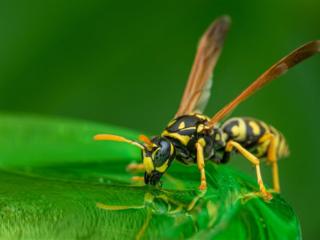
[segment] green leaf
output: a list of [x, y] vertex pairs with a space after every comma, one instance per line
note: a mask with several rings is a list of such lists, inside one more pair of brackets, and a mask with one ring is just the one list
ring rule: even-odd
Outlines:
[[270, 202], [266, 202], [254, 193], [258, 190], [255, 180], [225, 166], [219, 166], [208, 163], [206, 167], [209, 188], [205, 194], [196, 190], [199, 183], [199, 174], [196, 167], [187, 167], [175, 162], [163, 180], [163, 188], [159, 189], [130, 181], [132, 175], [125, 170], [127, 164], [133, 161], [139, 161], [140, 154], [139, 150], [127, 144], [107, 142], [94, 142], [91, 137], [97, 133], [111, 133], [123, 135], [130, 138], [136, 138], [137, 134], [131, 131], [111, 126], [71, 120], [52, 119], [32, 116], [2, 114], [0, 118], [0, 164], [1, 168], [0, 179], [0, 239], [130, 239], [134, 238], [157, 239], [187, 238], [200, 239], [300, 239], [299, 222], [291, 207], [276, 193]]
[[62, 120], [55, 118], [50, 119], [38, 116], [14, 115], [2, 114], [0, 117], [0, 166], [7, 167], [28, 167], [55, 164], [101, 162], [119, 158], [124, 161], [140, 158], [140, 153], [135, 147], [125, 144], [109, 142], [94, 142], [92, 137], [96, 134], [105, 132], [110, 133], [115, 133], [129, 137], [135, 138], [139, 135], [132, 131], [121, 129], [118, 127], [65, 119]]

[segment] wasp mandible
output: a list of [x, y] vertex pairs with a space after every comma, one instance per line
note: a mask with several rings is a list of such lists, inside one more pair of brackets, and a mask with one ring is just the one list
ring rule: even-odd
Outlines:
[[205, 190], [207, 187], [205, 169], [205, 161], [212, 161], [216, 163], [227, 163], [232, 152], [240, 153], [255, 166], [258, 185], [262, 196], [267, 199], [271, 199], [272, 195], [265, 189], [260, 169], [260, 159], [264, 158], [272, 165], [273, 186], [274, 192], [279, 192], [280, 188], [278, 168], [278, 159], [287, 156], [289, 152], [286, 140], [280, 132], [271, 126], [261, 121], [249, 118], [238, 117], [230, 119], [221, 124], [219, 122], [242, 102], [265, 85], [283, 74], [290, 68], [315, 54], [320, 52], [320, 40], [312, 41], [298, 48], [277, 62], [261, 75], [248, 87], [232, 101], [210, 118], [202, 114], [209, 99], [212, 82], [212, 74], [220, 54], [231, 22], [229, 16], [222, 16], [213, 22], [209, 27], [200, 40], [194, 62], [189, 77], [178, 111], [161, 134], [150, 139], [142, 134], [137, 142], [120, 136], [106, 134], [99, 134], [94, 137], [95, 140], [103, 140], [124, 142], [138, 146], [142, 150], [143, 164], [130, 165], [132, 169], [139, 168], [145, 169], [144, 182], [147, 184], [156, 185], [175, 159], [187, 165], [196, 164], [200, 172], [200, 190]]

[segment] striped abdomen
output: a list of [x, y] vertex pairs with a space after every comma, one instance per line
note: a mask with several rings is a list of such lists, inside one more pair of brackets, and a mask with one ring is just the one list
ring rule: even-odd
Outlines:
[[259, 141], [264, 135], [270, 133], [274, 136], [277, 158], [279, 158], [287, 156], [289, 152], [288, 150], [288, 146], [284, 137], [280, 132], [271, 126], [261, 121], [255, 119], [238, 117], [230, 119], [224, 123], [221, 127], [222, 130], [225, 135], [226, 141], [233, 140], [239, 143], [244, 147], [254, 154], [258, 157], [266, 157], [268, 149], [270, 144], [270, 140], [265, 141], [263, 142]]

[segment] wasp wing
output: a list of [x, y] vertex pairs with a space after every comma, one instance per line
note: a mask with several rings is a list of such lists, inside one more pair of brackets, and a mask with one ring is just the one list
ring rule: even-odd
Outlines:
[[297, 64], [319, 52], [320, 52], [320, 40], [315, 40], [317, 41], [312, 41], [300, 47], [289, 54], [272, 66], [255, 80], [251, 85], [244, 90], [241, 94], [228, 104], [212, 117], [208, 124], [208, 127], [212, 127], [234, 109], [243, 101], [268, 83], [282, 75], [289, 69], [293, 67]]
[[218, 59], [220, 55], [223, 44], [225, 37], [230, 25], [230, 18], [227, 16], [222, 16], [213, 22], [209, 27], [200, 40], [197, 51], [196, 55], [188, 81], [186, 86], [184, 92], [179, 108], [176, 114], [176, 117], [193, 112], [197, 112], [201, 113], [204, 109], [208, 101], [210, 96], [210, 92], [212, 84], [212, 73]]

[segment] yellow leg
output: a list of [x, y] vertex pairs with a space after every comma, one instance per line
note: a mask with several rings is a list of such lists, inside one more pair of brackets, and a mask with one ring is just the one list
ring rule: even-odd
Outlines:
[[145, 167], [143, 163], [138, 164], [134, 163], [130, 163], [132, 164], [127, 165], [127, 171], [144, 171], [145, 169]]
[[[142, 172], [146, 169], [145, 168], [143, 163], [138, 164], [134, 163], [130, 163], [132, 164], [127, 165], [127, 171], [128, 171], [132, 173], [137, 173]], [[131, 179], [132, 181], [137, 182], [144, 182], [144, 177], [138, 176], [133, 176]]]
[[238, 143], [234, 141], [230, 140], [227, 144], [226, 149], [227, 152], [231, 152], [233, 149], [234, 148], [238, 150], [243, 156], [253, 164], [254, 164], [256, 169], [257, 181], [259, 186], [260, 192], [261, 192], [263, 197], [267, 200], [270, 200], [272, 197], [272, 195], [266, 191], [266, 189], [263, 182], [260, 167], [260, 162], [258, 158], [244, 148]]
[[197, 156], [197, 162], [198, 168], [200, 172], [201, 176], [201, 183], [199, 187], [200, 190], [206, 190], [207, 186], [205, 172], [205, 166], [203, 152], [203, 146], [198, 142], [197, 144], [196, 142]]
[[272, 169], [273, 181], [273, 185], [274, 191], [279, 193], [280, 191], [280, 185], [279, 174], [277, 161], [273, 161], [275, 162], [272, 162]]
[[269, 140], [270, 142], [267, 153], [267, 158], [268, 160], [271, 164], [272, 168], [273, 186], [274, 191], [279, 193], [280, 191], [280, 184], [278, 166], [278, 161], [276, 151], [276, 147], [274, 135], [270, 133], [269, 133], [267, 134], [266, 134], [261, 138], [259, 142], [262, 143]]
[[203, 190], [199, 195], [195, 196], [192, 201], [188, 204], [187, 209], [187, 211], [191, 211], [195, 206], [198, 201], [205, 195], [205, 193]]
[[144, 182], [144, 177], [138, 176], [133, 176], [131, 179], [132, 181], [137, 182]]

